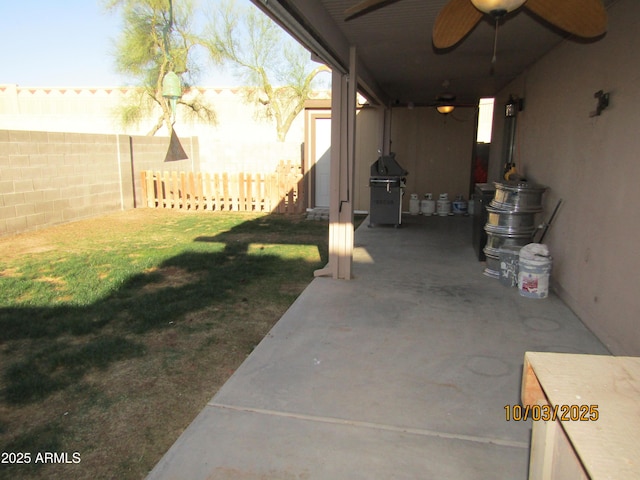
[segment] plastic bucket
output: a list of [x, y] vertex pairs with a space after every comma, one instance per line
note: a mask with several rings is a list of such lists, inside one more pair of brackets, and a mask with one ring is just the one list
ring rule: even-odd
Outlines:
[[535, 298], [544, 298], [548, 297], [549, 279], [552, 265], [552, 261], [551, 257], [537, 257], [534, 259], [520, 256], [519, 260], [518, 275], [518, 284], [519, 294], [524, 297]]
[[508, 287], [514, 287], [518, 285], [518, 280], [519, 258], [520, 247], [511, 246], [500, 247], [499, 253], [500, 265], [500, 275], [499, 279], [502, 284]]

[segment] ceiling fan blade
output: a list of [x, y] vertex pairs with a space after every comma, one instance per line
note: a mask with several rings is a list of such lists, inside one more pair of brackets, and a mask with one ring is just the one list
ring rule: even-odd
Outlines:
[[434, 25], [432, 37], [434, 46], [439, 49], [447, 48], [456, 44], [461, 40], [475, 27], [482, 17], [482, 13], [474, 7], [470, 0], [450, 0], [442, 9], [439, 13]]
[[548, 22], [557, 27], [567, 32], [583, 38], [590, 38], [597, 37], [605, 33], [607, 24], [607, 15], [602, 0], [529, 0], [523, 5], [528, 9]]
[[344, 11], [345, 19], [343, 20], [348, 21], [381, 8], [390, 4], [395, 3], [400, 0], [365, 0], [353, 6]]

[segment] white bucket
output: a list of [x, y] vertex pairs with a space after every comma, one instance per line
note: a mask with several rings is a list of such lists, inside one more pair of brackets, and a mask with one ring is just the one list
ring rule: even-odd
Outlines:
[[420, 202], [417, 194], [411, 194], [410, 203], [410, 214], [412, 215], [416, 215], [419, 213], [420, 209]]
[[518, 273], [518, 284], [519, 294], [524, 297], [535, 298], [545, 298], [548, 296], [549, 284], [549, 280], [552, 264], [552, 259], [549, 255], [545, 256], [529, 253], [529, 247], [534, 246], [539, 244], [529, 244], [521, 249], [519, 258]]

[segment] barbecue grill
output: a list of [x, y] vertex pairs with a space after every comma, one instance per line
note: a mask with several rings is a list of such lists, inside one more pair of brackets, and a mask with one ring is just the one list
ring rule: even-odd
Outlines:
[[402, 199], [405, 183], [405, 177], [408, 173], [404, 168], [399, 165], [395, 158], [395, 153], [381, 156], [370, 166], [370, 177], [369, 181], [370, 191], [370, 206], [369, 227], [378, 224], [390, 224], [397, 227], [401, 224], [402, 204]]

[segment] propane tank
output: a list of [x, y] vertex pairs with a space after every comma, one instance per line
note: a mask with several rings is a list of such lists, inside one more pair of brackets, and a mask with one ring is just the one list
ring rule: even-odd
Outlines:
[[413, 193], [410, 198], [410, 214], [412, 215], [416, 215], [419, 213], [420, 209], [420, 204], [419, 199], [417, 194]]
[[453, 213], [457, 215], [468, 215], [468, 204], [463, 195], [458, 194], [452, 204], [453, 208]]
[[426, 193], [423, 199], [420, 204], [420, 210], [423, 215], [430, 216], [435, 214], [435, 202], [432, 197], [432, 193]]
[[446, 216], [451, 214], [451, 203], [448, 198], [448, 193], [441, 193], [437, 202], [437, 214], [440, 216]]

